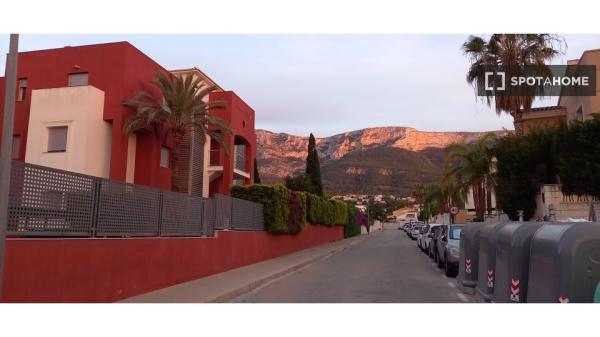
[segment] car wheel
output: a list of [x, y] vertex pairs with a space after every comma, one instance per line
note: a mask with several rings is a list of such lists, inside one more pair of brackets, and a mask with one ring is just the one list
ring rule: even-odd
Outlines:
[[453, 268], [447, 263], [447, 259], [445, 263], [444, 262], [445, 275], [449, 277], [451, 277], [455, 276]]

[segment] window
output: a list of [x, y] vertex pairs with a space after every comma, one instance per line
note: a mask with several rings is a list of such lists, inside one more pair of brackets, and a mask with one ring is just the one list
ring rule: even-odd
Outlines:
[[19, 87], [17, 95], [17, 101], [24, 101], [26, 97], [27, 85], [27, 80], [26, 78], [23, 78], [19, 79]]
[[166, 147], [162, 147], [161, 149], [160, 160], [160, 166], [164, 168], [169, 168], [170, 154], [170, 149]]
[[13, 136], [12, 151], [12, 158], [14, 159], [18, 159], [20, 150], [21, 138], [21, 136], [19, 135], [15, 135]]
[[88, 85], [88, 73], [77, 73], [75, 74], [69, 74], [68, 82], [68, 86], [83, 86]]
[[65, 152], [66, 150], [67, 141], [68, 127], [66, 126], [62, 126], [58, 127], [48, 127], [48, 143], [47, 152]]

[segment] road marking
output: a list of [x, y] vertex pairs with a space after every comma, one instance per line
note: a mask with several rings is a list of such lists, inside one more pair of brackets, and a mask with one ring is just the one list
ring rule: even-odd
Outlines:
[[468, 302], [468, 300], [464, 295], [460, 293], [456, 293], [459, 298], [464, 302]]
[[455, 289], [456, 287], [456, 285], [451, 281], [449, 281], [448, 284], [451, 288]]

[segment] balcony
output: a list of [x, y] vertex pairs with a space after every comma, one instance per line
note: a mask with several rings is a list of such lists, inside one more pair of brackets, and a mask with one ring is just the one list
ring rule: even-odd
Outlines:
[[245, 145], [241, 144], [236, 144], [234, 148], [234, 174], [238, 176], [238, 178], [250, 178], [250, 174], [248, 168], [250, 167], [248, 159], [245, 154], [246, 150]]

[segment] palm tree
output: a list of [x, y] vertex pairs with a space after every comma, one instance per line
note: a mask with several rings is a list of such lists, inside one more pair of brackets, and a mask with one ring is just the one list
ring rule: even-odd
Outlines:
[[[482, 74], [478, 71], [480, 66], [504, 66], [508, 65], [529, 66], [537, 66], [540, 73], [550, 73], [547, 63], [559, 54], [564, 54], [563, 43], [566, 48], [565, 40], [557, 35], [545, 34], [494, 34], [486, 41], [483, 37], [475, 36], [470, 36], [462, 47], [463, 52], [468, 56], [471, 63], [467, 76], [467, 82], [476, 86]], [[535, 96], [525, 94], [521, 96], [498, 95], [494, 97], [492, 93], [487, 91], [486, 101], [489, 107], [494, 100], [496, 113], [500, 115], [504, 111], [512, 116], [516, 135], [523, 135], [522, 114], [530, 110]]]
[[497, 139], [496, 135], [489, 132], [472, 145], [458, 144], [451, 144], [446, 149], [447, 154], [444, 163], [446, 173], [445, 180], [446, 186], [448, 193], [453, 195], [455, 202], [461, 202], [465, 200], [469, 192], [472, 190], [475, 209], [476, 214], [478, 218], [483, 218], [487, 203], [487, 210], [491, 213], [491, 192], [495, 185], [494, 174], [495, 170], [494, 166], [495, 162], [491, 150]]
[[231, 133], [229, 126], [222, 120], [211, 113], [210, 109], [223, 106], [223, 102], [207, 102], [206, 96], [217, 88], [205, 85], [204, 82], [192, 76], [175, 76], [168, 74], [158, 73], [152, 83], [160, 89], [160, 97], [144, 91], [138, 92], [133, 99], [129, 99], [123, 102], [124, 105], [135, 109], [135, 114], [124, 124], [124, 130], [126, 134], [150, 131], [164, 143], [169, 135], [173, 138], [173, 146], [171, 156], [171, 181], [173, 190], [187, 192], [187, 187], [181, 186], [179, 182], [188, 178], [182, 177], [184, 173], [179, 162], [184, 136], [192, 132], [200, 137], [200, 144], [204, 145], [207, 135], [222, 145], [228, 155], [229, 151], [228, 145], [224, 140], [224, 133]]

